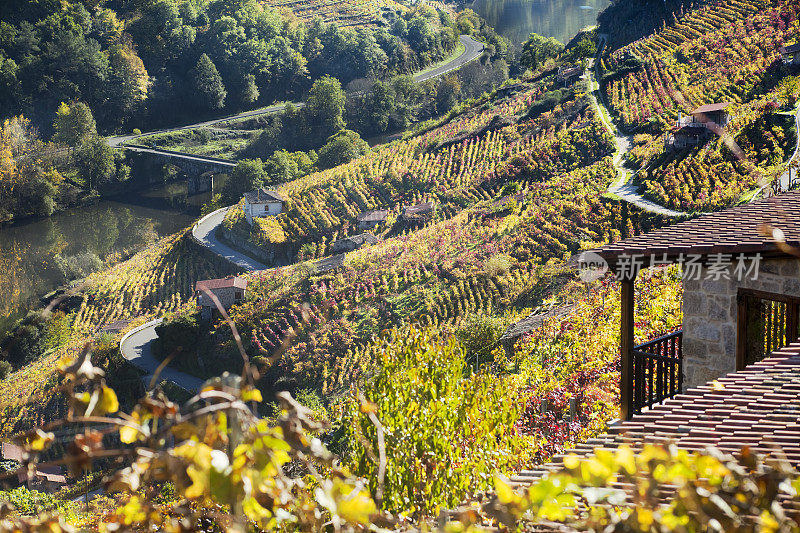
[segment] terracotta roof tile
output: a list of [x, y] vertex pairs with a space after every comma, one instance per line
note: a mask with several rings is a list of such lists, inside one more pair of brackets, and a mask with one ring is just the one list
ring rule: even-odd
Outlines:
[[[578, 445], [567, 452], [587, 456], [599, 447], [612, 449], [627, 442], [636, 450], [646, 443], [659, 442], [674, 442], [679, 448], [691, 451], [700, 451], [712, 446], [729, 453], [736, 453], [745, 445], [761, 455], [780, 455], [785, 457], [795, 469], [800, 471], [800, 342], [772, 353], [768, 358], [745, 369], [716, 380], [725, 387], [719, 391], [707, 385], [688, 390], [626, 421], [611, 426], [608, 433]], [[547, 473], [561, 469], [563, 455], [558, 455], [549, 463], [521, 472], [511, 482], [518, 486], [533, 483]], [[800, 505], [787, 503], [785, 509], [800, 509]]]
[[800, 246], [800, 191], [793, 191], [741, 206], [707, 214], [600, 247], [593, 251], [614, 265], [620, 255], [645, 254], [648, 262], [651, 254], [659, 261], [665, 254], [668, 260], [673, 260], [683, 253], [705, 255], [716, 253], [736, 254], [740, 253], [774, 255], [781, 254], [772, 238], [762, 235], [760, 228], [761, 224], [770, 224], [783, 230], [787, 244]]
[[197, 281], [195, 288], [197, 291], [208, 290], [212, 290], [224, 288], [233, 288], [231, 287], [246, 289], [247, 285], [247, 281], [245, 278], [237, 276], [230, 276], [223, 278]]

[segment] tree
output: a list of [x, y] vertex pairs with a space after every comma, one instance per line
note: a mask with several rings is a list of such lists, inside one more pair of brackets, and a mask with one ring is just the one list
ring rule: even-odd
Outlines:
[[369, 152], [369, 145], [355, 132], [351, 130], [342, 130], [329, 138], [327, 142], [319, 151], [317, 164], [320, 169], [325, 169], [334, 167], [348, 162]]
[[88, 106], [82, 102], [77, 102], [71, 105], [62, 102], [56, 112], [56, 116], [53, 125], [55, 131], [53, 137], [53, 141], [59, 143], [71, 146], [78, 146], [97, 134], [96, 123]]
[[201, 331], [196, 316], [187, 314], [178, 316], [164, 321], [155, 327], [155, 331], [158, 336], [154, 343], [153, 349], [156, 356], [162, 359], [171, 356], [180, 367], [197, 360], [196, 351]]
[[575, 60], [593, 57], [597, 51], [596, 43], [588, 36], [584, 36], [570, 51], [570, 55], [574, 61]]
[[89, 190], [94, 190], [102, 187], [112, 181], [115, 175], [117, 169], [114, 159], [114, 150], [107, 145], [100, 137], [95, 137], [83, 143], [79, 148], [76, 158], [79, 170]]
[[309, 119], [309, 123], [313, 129], [311, 134], [316, 138], [323, 139], [342, 129], [346, 126], [343, 116], [346, 98], [340, 82], [335, 78], [324, 76], [314, 82], [310, 91], [303, 112]]
[[545, 37], [535, 33], [530, 33], [528, 40], [523, 45], [522, 52], [520, 58], [520, 63], [530, 69], [535, 70], [548, 59], [557, 57], [559, 53], [563, 50], [564, 45], [557, 40], [551, 37]]
[[461, 84], [459, 78], [455, 75], [449, 75], [444, 77], [438, 86], [436, 97], [436, 106], [438, 114], [444, 113], [454, 106], [457, 103], [461, 93]]
[[244, 105], [252, 104], [254, 102], [258, 100], [260, 94], [255, 81], [255, 76], [251, 74], [248, 74], [243, 77], [239, 93], [239, 102]]
[[218, 109], [223, 107], [227, 94], [221, 77], [216, 67], [209, 57], [204, 53], [200, 57], [192, 73], [192, 77], [194, 88], [200, 99], [199, 105], [206, 109]]
[[147, 97], [149, 85], [149, 77], [142, 61], [136, 53], [128, 47], [123, 45], [114, 45], [109, 50], [109, 60], [113, 81], [110, 85], [112, 99], [114, 107], [124, 113], [128, 113], [137, 105], [144, 101]]
[[238, 201], [245, 192], [260, 188], [264, 185], [266, 177], [263, 164], [261, 159], [247, 159], [239, 161], [237, 165], [230, 174], [223, 190], [223, 195], [227, 201], [233, 202]]

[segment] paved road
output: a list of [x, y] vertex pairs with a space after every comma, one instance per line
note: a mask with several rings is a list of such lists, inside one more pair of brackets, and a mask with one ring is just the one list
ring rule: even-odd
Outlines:
[[[161, 363], [152, 353], [152, 343], [157, 337], [155, 328], [163, 319], [157, 319], [136, 328], [124, 336], [120, 342], [120, 351], [124, 358], [137, 367], [148, 373], [143, 379], [147, 386]], [[158, 376], [158, 382], [165, 380], [171, 381], [190, 392], [197, 392], [205, 380], [185, 373], [171, 367], [165, 367]]]
[[218, 240], [215, 234], [225, 215], [232, 206], [216, 210], [202, 218], [192, 227], [192, 234], [196, 241], [210, 249], [210, 250], [240, 267], [249, 271], [265, 270], [269, 267], [229, 247]]
[[[157, 134], [177, 131], [187, 129], [192, 129], [210, 126], [231, 120], [247, 118], [279, 112], [286, 107], [287, 103], [282, 103], [258, 109], [218, 118], [202, 122], [147, 132], [139, 134], [132, 134], [119, 136], [107, 137], [107, 143], [112, 147], [117, 147], [122, 144], [127, 143], [138, 138]], [[303, 103], [289, 103], [297, 108], [303, 107]]]
[[413, 76], [414, 81], [419, 83], [445, 74], [454, 70], [458, 69], [481, 56], [484, 50], [484, 44], [466, 35], [460, 35], [459, 40], [465, 46], [465, 50], [460, 56], [445, 64], [423, 73]]
[[[192, 228], [192, 235], [195, 240], [215, 253], [248, 271], [266, 270], [267, 266], [223, 244], [216, 238], [215, 233], [231, 206], [219, 209], [201, 218]], [[124, 336], [120, 342], [120, 351], [124, 358], [147, 373], [143, 380], [147, 386], [156, 370], [161, 363], [152, 353], [152, 342], [158, 337], [154, 329], [163, 319], [157, 319], [136, 328]], [[203, 380], [168, 366], [159, 375], [158, 381], [165, 380], [171, 381], [190, 392], [196, 392], [202, 384]]]
[[[677, 217], [687, 214], [664, 207], [645, 198], [639, 193], [639, 187], [631, 182], [637, 173], [629, 171], [625, 166], [625, 157], [633, 141], [632, 136], [623, 135], [605, 116], [608, 112], [604, 103], [600, 101], [602, 97], [602, 92], [596, 78], [596, 73], [590, 66], [584, 75], [590, 86], [589, 94], [604, 127], [614, 136], [616, 151], [613, 158], [613, 162], [618, 174], [618, 179], [608, 187], [608, 192], [637, 207], [646, 211], [670, 217]], [[606, 41], [601, 37], [602, 42], [597, 55], [599, 58]], [[594, 93], [596, 89], [599, 99]]]

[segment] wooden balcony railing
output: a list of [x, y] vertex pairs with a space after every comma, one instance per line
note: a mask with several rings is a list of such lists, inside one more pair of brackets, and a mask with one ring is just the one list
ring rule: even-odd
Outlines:
[[633, 365], [631, 374], [632, 378], [632, 405], [629, 413], [641, 413], [642, 408], [651, 406], [677, 394], [681, 391], [683, 378], [682, 369], [683, 358], [682, 349], [682, 329], [633, 347], [631, 360]]

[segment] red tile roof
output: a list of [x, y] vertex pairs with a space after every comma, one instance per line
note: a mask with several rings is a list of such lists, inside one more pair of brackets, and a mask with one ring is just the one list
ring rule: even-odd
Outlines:
[[683, 253], [705, 255], [713, 253], [761, 253], [766, 256], [782, 254], [773, 239], [762, 234], [761, 229], [762, 224], [770, 224], [784, 232], [786, 244], [800, 246], [800, 191], [794, 191], [742, 206], [708, 214], [661, 228], [651, 232], [608, 244], [593, 250], [612, 265], [620, 255], [645, 254], [648, 258], [652, 254], [660, 260], [664, 254], [671, 260]]
[[206, 280], [201, 280], [197, 282], [195, 287], [197, 291], [208, 290], [212, 290], [224, 288], [233, 288], [231, 287], [246, 289], [247, 285], [247, 279], [237, 276], [229, 276], [225, 278]]
[[708, 113], [723, 110], [733, 103], [729, 101], [727, 102], [708, 104], [706, 104], [699, 107], [692, 111], [691, 114]]
[[615, 448], [624, 443], [638, 450], [646, 443], [674, 442], [679, 448], [691, 451], [701, 450], [711, 445], [727, 453], [739, 452], [743, 446], [749, 446], [755, 453], [785, 457], [796, 470], [800, 471], [800, 342], [775, 352], [762, 361], [717, 380], [720, 385], [708, 384], [694, 388], [654, 406], [647, 411], [612, 427], [608, 433], [578, 446], [539, 468], [520, 472], [512, 481], [518, 485], [525, 485], [535, 481], [546, 473], [560, 470], [563, 466], [562, 459], [568, 453], [588, 456], [597, 448]]

